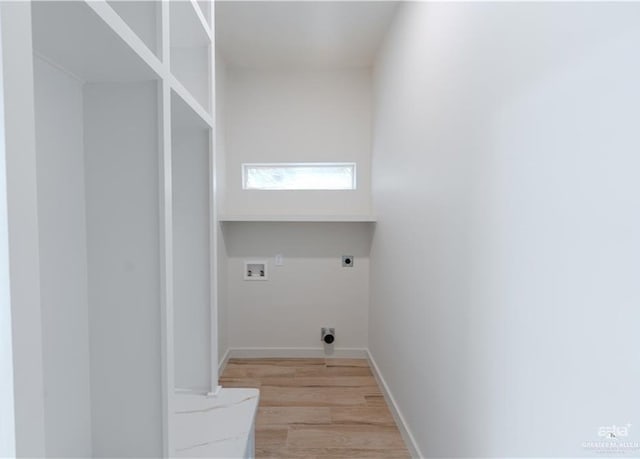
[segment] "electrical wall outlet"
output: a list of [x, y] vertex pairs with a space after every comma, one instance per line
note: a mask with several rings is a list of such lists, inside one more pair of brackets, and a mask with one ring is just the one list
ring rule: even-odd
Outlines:
[[268, 264], [266, 260], [250, 260], [244, 262], [244, 280], [251, 281], [264, 281], [268, 280]]
[[342, 258], [342, 267], [353, 267], [354, 263], [354, 257], [350, 255], [343, 255]]

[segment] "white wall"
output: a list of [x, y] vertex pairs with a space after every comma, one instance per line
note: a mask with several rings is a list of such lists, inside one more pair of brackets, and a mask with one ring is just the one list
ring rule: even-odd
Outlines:
[[89, 297], [93, 455], [100, 457], [159, 457], [162, 453], [162, 426], [160, 321], [159, 192], [157, 86], [152, 82], [122, 84], [94, 83], [84, 85], [84, 130]]
[[[349, 349], [364, 349], [367, 345], [367, 322], [369, 298], [369, 255], [372, 226], [366, 223], [224, 223], [226, 250], [228, 257], [228, 338], [230, 347], [269, 350], [285, 348], [292, 352], [302, 349], [321, 351], [320, 330], [323, 326], [336, 327], [335, 351]], [[267, 259], [269, 280], [265, 281], [244, 281], [244, 260]], [[341, 255], [354, 255], [355, 261], [353, 268], [342, 268]], [[275, 266], [274, 258], [277, 253], [284, 256], [284, 266]]]
[[640, 359], [637, 329], [640, 297], [640, 215], [637, 204], [640, 137], [636, 134], [640, 111], [640, 63], [634, 57], [640, 45], [640, 4], [533, 4], [403, 3], [376, 66], [373, 175], [375, 211], [379, 219], [372, 249], [370, 348], [424, 456], [435, 457], [575, 456], [592, 454], [581, 447], [584, 441], [598, 441], [598, 426], [633, 424], [628, 441], [638, 441]]
[[91, 435], [88, 302], [87, 289], [87, 256], [84, 188], [83, 109], [82, 83], [40, 59], [34, 60], [36, 115], [36, 137], [38, 180], [38, 198], [40, 237], [41, 296], [45, 395], [45, 426], [47, 455], [55, 457], [87, 457], [91, 455]]
[[[222, 84], [223, 99], [217, 98], [222, 114], [222, 135], [219, 139], [226, 153], [225, 193], [220, 200], [221, 214], [240, 215], [341, 215], [370, 214], [371, 79], [370, 70], [245, 70], [228, 67]], [[226, 262], [226, 296], [221, 323], [227, 322], [227, 347], [258, 349], [262, 352], [309, 352], [323, 354], [319, 328], [332, 325], [337, 331], [335, 352], [367, 346], [367, 315], [369, 296], [369, 252], [372, 226], [364, 224], [225, 223], [221, 232]], [[242, 191], [241, 164], [247, 162], [315, 162], [320, 161], [357, 162], [357, 191]], [[269, 259], [270, 279], [265, 282], [244, 281], [244, 260]], [[355, 255], [355, 268], [341, 268], [341, 255]], [[274, 267], [275, 254], [283, 254], [285, 262], [283, 267]]]
[[[227, 191], [222, 213], [235, 215], [258, 214], [276, 215], [301, 214], [323, 214], [334, 215], [370, 213], [371, 80], [370, 70], [302, 71], [269, 71], [229, 69], [226, 88], [227, 95], [226, 114]], [[248, 162], [319, 162], [323, 161], [356, 162], [358, 190], [354, 191], [286, 191], [268, 192], [242, 190], [241, 175], [241, 164]]]
[[175, 384], [177, 388], [209, 391], [211, 386], [211, 315], [210, 286], [211, 278], [209, 242], [210, 236], [210, 216], [209, 201], [210, 191], [209, 168], [209, 132], [205, 130], [174, 130], [172, 132], [172, 163], [174, 270], [174, 302]]

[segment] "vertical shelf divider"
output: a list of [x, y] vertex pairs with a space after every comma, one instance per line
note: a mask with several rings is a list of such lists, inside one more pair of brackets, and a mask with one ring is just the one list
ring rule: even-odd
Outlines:
[[[209, 145], [210, 159], [209, 163], [210, 191], [210, 242], [211, 290], [210, 296], [211, 306], [210, 320], [211, 334], [211, 392], [216, 393], [218, 386], [219, 375], [218, 360], [218, 321], [218, 236], [219, 226], [218, 222], [217, 187], [216, 177], [217, 173], [216, 136], [216, 102], [215, 79], [216, 72], [215, 63], [215, 47], [212, 39], [209, 51], [210, 61], [209, 89], [211, 113], [213, 124], [209, 137]], [[210, 2], [210, 11], [211, 37], [215, 37], [215, 2]]]
[[173, 422], [175, 381], [174, 342], [174, 304], [173, 281], [173, 233], [171, 147], [171, 89], [169, 81], [170, 70], [170, 25], [169, 6], [168, 2], [161, 2], [161, 10], [160, 14], [161, 24], [161, 48], [163, 77], [161, 83], [159, 96], [161, 101], [160, 120], [161, 144], [160, 159], [160, 193], [161, 205], [160, 214], [161, 242], [161, 264], [162, 306], [161, 336], [163, 360], [162, 364], [163, 422], [163, 456], [167, 458], [171, 457], [174, 451], [173, 440]]

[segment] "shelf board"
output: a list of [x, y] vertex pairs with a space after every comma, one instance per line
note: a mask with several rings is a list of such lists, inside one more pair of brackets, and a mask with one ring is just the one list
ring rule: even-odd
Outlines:
[[174, 75], [170, 75], [169, 80], [172, 93], [179, 97], [201, 121], [209, 127], [213, 127], [213, 119], [212, 117]]
[[171, 122], [172, 128], [179, 131], [206, 130], [210, 130], [211, 126], [210, 121], [206, 120], [198, 113], [177, 93], [173, 89], [171, 92]]
[[212, 17], [211, 16], [213, 5], [214, 2], [207, 0], [192, 0], [196, 4], [200, 11], [210, 30], [212, 27], [211, 21]]
[[331, 222], [342, 222], [371, 223], [377, 221], [375, 217], [371, 215], [284, 215], [280, 216], [262, 215], [222, 215], [217, 219], [222, 222], [316, 222], [320, 223]]
[[157, 58], [105, 0], [87, 2], [82, 1], [70, 2], [32, 2], [33, 38], [34, 54], [64, 69], [79, 80], [86, 82], [114, 82], [141, 81], [160, 78], [162, 65]]
[[160, 58], [159, 21], [158, 22], [160, 3], [152, 1], [136, 1], [106, 0], [109, 5], [156, 56]]
[[197, 16], [210, 40], [213, 41], [213, 34], [211, 29], [211, 25], [209, 19], [210, 18], [209, 11], [205, 7], [211, 8], [211, 5], [213, 2], [190, 0], [192, 4]]

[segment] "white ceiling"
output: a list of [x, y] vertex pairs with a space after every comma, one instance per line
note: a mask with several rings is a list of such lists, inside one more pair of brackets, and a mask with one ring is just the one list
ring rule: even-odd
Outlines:
[[355, 1], [216, 1], [216, 41], [218, 48], [227, 64], [233, 67], [264, 69], [283, 68], [350, 68], [371, 66], [396, 9], [397, 2], [379, 1], [371, 2]]

